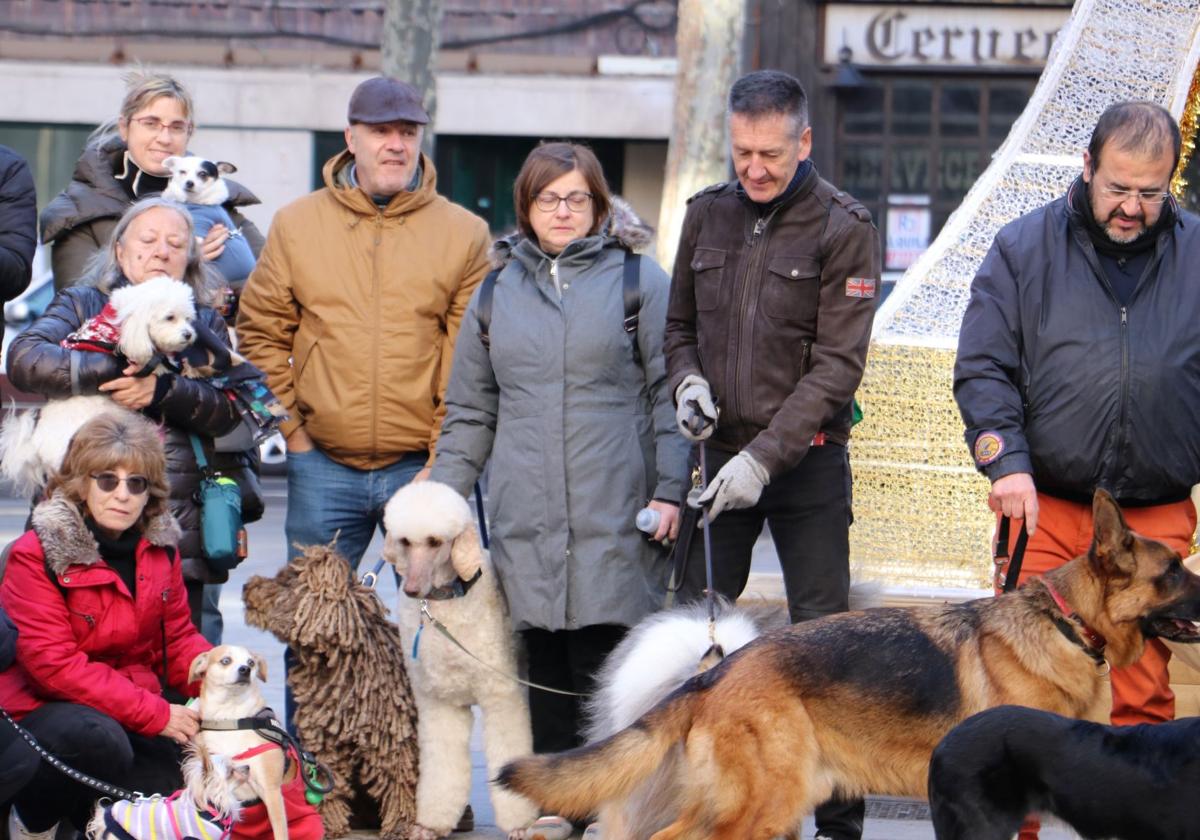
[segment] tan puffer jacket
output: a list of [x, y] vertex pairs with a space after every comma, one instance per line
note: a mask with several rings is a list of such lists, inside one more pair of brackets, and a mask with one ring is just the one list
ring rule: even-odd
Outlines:
[[449, 376], [455, 339], [470, 296], [488, 270], [489, 233], [485, 221], [436, 194], [436, 170], [428, 157], [422, 156], [423, 178], [418, 190], [398, 193], [383, 210], [347, 178], [354, 157], [346, 150], [324, 166], [325, 187], [288, 205], [275, 215], [264, 250], [242, 296], [237, 326], [241, 351], [267, 375], [270, 386], [292, 416], [281, 428], [286, 436], [300, 424], [327, 456], [360, 470], [387, 466], [407, 453], [428, 449], [432, 455], [444, 413], [443, 396]]

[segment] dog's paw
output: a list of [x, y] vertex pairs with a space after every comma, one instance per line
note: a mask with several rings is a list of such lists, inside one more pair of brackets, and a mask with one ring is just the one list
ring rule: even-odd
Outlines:
[[447, 835], [421, 825], [414, 823], [409, 831], [408, 840], [436, 840]]

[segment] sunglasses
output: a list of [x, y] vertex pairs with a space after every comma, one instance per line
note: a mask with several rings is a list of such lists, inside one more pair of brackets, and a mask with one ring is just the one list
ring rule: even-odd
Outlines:
[[149, 481], [145, 476], [137, 475], [132, 475], [122, 478], [111, 472], [105, 472], [91, 476], [100, 490], [107, 493], [115, 492], [120, 483], [124, 483], [129, 493], [135, 496], [141, 495], [147, 492], [149, 485]]

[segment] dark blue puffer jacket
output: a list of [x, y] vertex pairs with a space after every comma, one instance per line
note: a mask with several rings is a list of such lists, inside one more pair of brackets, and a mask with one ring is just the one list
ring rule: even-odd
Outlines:
[[[1002, 227], [974, 279], [959, 338], [953, 386], [977, 467], [992, 480], [1017, 472], [1031, 472], [1039, 490], [1065, 498], [1090, 502], [1094, 488], [1103, 486], [1124, 504], [1153, 504], [1187, 499], [1191, 486], [1200, 482], [1200, 217], [1177, 209], [1177, 222], [1159, 234], [1150, 263], [1125, 307], [1112, 293], [1082, 220], [1070, 205], [1069, 194]], [[994, 435], [975, 445], [984, 432]]]

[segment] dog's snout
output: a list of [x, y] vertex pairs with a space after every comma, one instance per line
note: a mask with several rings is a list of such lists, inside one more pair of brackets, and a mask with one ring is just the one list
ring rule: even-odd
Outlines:
[[186, 327], [181, 333], [183, 340], [191, 342], [194, 339], [195, 335], [192, 329]]

